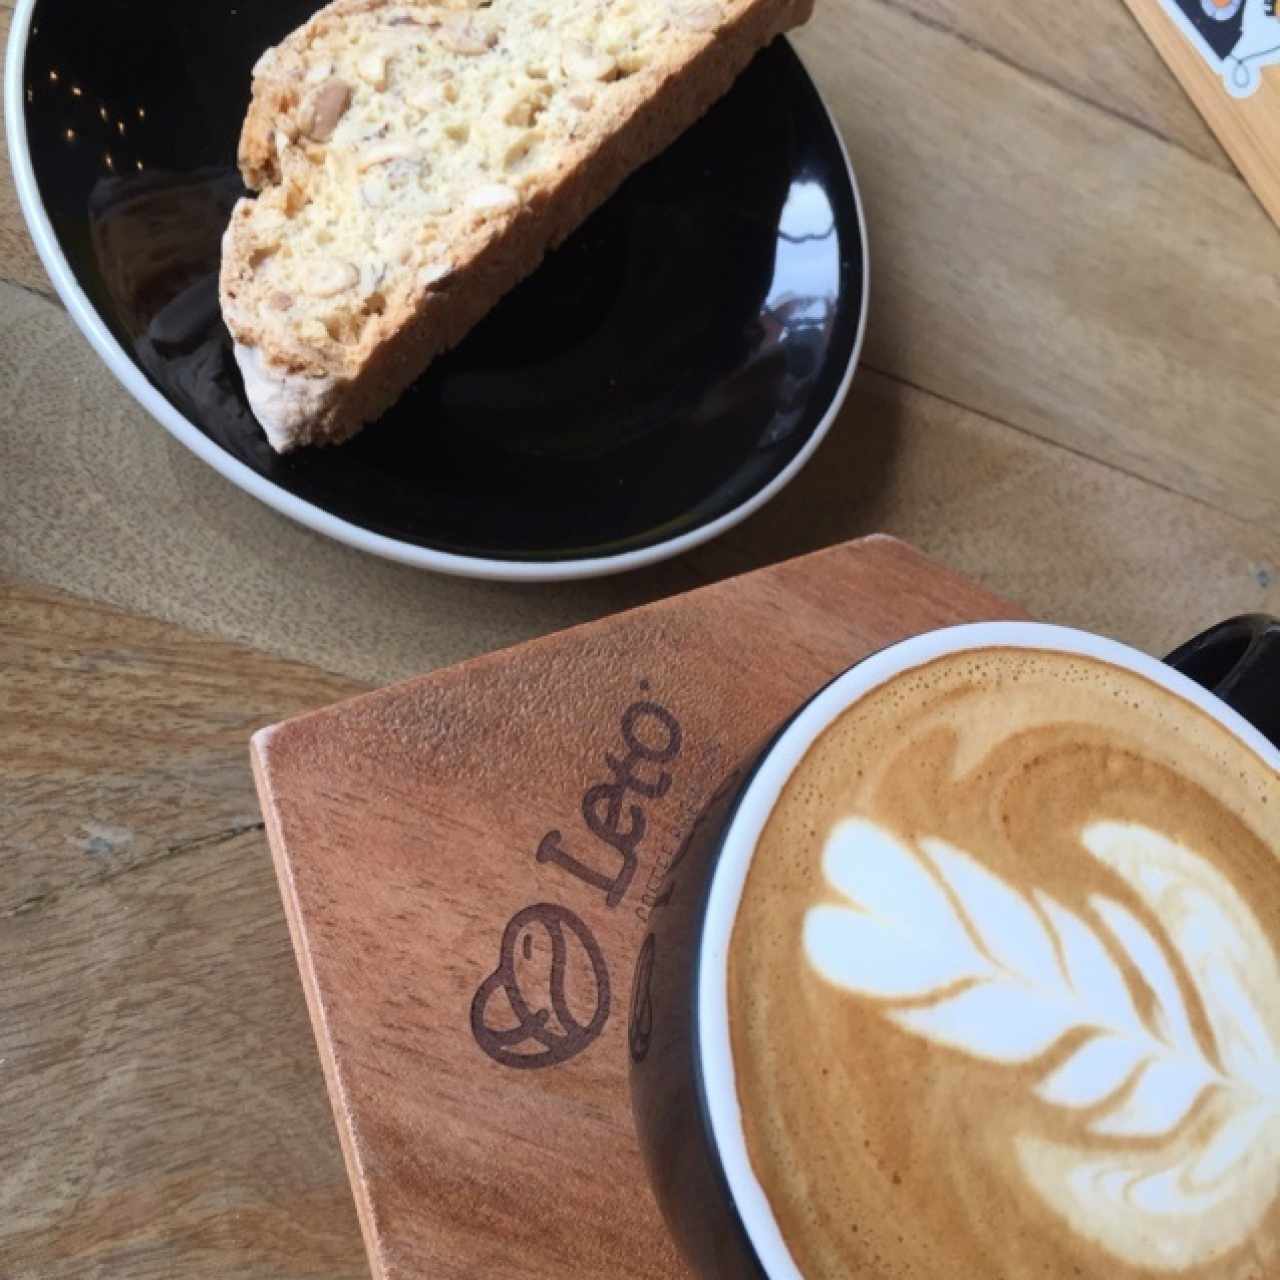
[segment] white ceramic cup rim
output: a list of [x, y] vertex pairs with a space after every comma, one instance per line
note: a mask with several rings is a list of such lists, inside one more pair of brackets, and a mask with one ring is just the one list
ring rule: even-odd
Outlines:
[[591, 579], [636, 570], [674, 557], [719, 537], [769, 502], [799, 474], [825, 439], [847, 398], [866, 334], [870, 292], [870, 266], [867, 224], [860, 190], [838, 121], [810, 75], [839, 145], [854, 200], [862, 255], [862, 289], [856, 330], [847, 365], [832, 398], [804, 445], [777, 475], [728, 512], [683, 533], [634, 550], [574, 559], [529, 561], [453, 553], [388, 536], [332, 514], [263, 477], [216, 444], [161, 394], [123, 349], [79, 283], [60, 245], [39, 191], [27, 137], [24, 95], [26, 51], [37, 0], [17, 0], [7, 47], [3, 101], [12, 171], [19, 204], [40, 258], [71, 318], [122, 386], [169, 433], [228, 480], [288, 518], [324, 536], [381, 558], [453, 576], [500, 581], [546, 582]]
[[770, 1280], [802, 1280], [749, 1160], [738, 1101], [729, 1034], [727, 968], [729, 940], [756, 842], [788, 779], [812, 744], [850, 705], [898, 674], [946, 655], [982, 648], [1033, 648], [1092, 657], [1136, 673], [1175, 693], [1211, 716], [1280, 773], [1280, 750], [1218, 697], [1163, 662], [1120, 643], [1071, 628], [1039, 623], [996, 621], [945, 628], [910, 638], [864, 659], [819, 693], [782, 732], [748, 782], [728, 827], [710, 885], [697, 962], [697, 1055], [712, 1138], [739, 1218]]

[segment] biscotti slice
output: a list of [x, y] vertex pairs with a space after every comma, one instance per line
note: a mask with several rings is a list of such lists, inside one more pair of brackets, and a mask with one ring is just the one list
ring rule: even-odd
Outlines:
[[238, 203], [224, 238], [220, 295], [250, 404], [276, 450], [343, 441], [390, 406], [436, 355], [457, 344], [491, 307], [614, 191], [629, 174], [668, 145], [723, 94], [761, 46], [809, 17], [812, 0], [336, 0], [259, 60], [239, 152], [243, 177], [261, 195]]

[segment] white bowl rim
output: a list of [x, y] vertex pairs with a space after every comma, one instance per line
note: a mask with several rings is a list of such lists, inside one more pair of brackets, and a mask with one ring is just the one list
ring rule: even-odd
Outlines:
[[589, 579], [638, 569], [676, 556], [712, 540], [738, 524], [771, 500], [800, 472], [826, 436], [846, 400], [866, 334], [870, 289], [869, 250], [863, 201], [845, 142], [829, 104], [814, 85], [840, 147], [853, 193], [862, 247], [862, 293], [859, 319], [849, 362], [831, 403], [800, 451], [771, 481], [728, 512], [701, 526], [643, 548], [605, 556], [548, 561], [528, 561], [472, 556], [424, 547], [371, 531], [332, 514], [267, 480], [214, 443], [154, 388], [116, 340], [78, 282], [60, 246], [41, 199], [28, 144], [24, 101], [25, 65], [30, 26], [38, 0], [17, 0], [6, 55], [4, 104], [9, 151], [19, 203], [42, 263], [74, 322], [125, 390], [170, 434], [236, 486], [297, 523], [344, 544], [385, 559], [444, 574], [492, 581], [543, 582]]

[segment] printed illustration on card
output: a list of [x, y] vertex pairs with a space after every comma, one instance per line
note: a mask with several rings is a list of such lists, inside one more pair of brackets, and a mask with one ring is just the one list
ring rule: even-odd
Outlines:
[[1280, 14], [1277, 9], [1277, 0], [1159, 0], [1176, 24], [1212, 67], [1221, 74], [1226, 88], [1233, 96], [1246, 97], [1254, 93], [1260, 84], [1263, 68], [1280, 61]]

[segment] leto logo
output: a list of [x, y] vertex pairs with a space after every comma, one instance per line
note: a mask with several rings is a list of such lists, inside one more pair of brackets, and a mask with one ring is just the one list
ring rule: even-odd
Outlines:
[[1261, 68], [1280, 61], [1280, 28], [1276, 0], [1160, 0], [1174, 22], [1208, 62], [1222, 74], [1226, 87], [1236, 97], [1248, 97], [1259, 87]]
[[[557, 1066], [577, 1056], [600, 1036], [612, 1011], [609, 972], [604, 952], [586, 922], [560, 903], [539, 903], [517, 912], [502, 933], [497, 966], [480, 984], [471, 1002], [470, 1027], [478, 1048], [500, 1065], [520, 1070]], [[601, 900], [608, 911], [622, 905], [638, 869], [651, 818], [650, 807], [668, 795], [675, 777], [669, 768], [682, 750], [683, 730], [675, 716], [662, 705], [648, 698], [628, 705], [620, 721], [621, 750], [604, 753], [605, 780], [590, 785], [581, 798], [580, 813], [588, 835], [552, 829], [541, 838], [534, 854], [536, 862], [553, 868], [562, 882]], [[649, 1033], [641, 1024], [631, 1027], [632, 1050]]]

